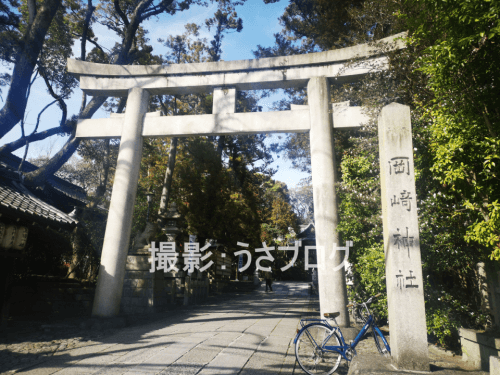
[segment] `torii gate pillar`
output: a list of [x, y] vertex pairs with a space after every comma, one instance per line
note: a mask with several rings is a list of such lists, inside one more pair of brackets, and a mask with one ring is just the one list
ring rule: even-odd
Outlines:
[[92, 315], [100, 317], [108, 317], [118, 315], [120, 306], [128, 247], [130, 238], [131, 227], [142, 153], [143, 139], [142, 133], [144, 117], [147, 111], [149, 96], [149, 91], [139, 88], [133, 88], [129, 90], [117, 163], [104, 240]]
[[334, 147], [332, 116], [329, 112], [330, 105], [329, 83], [327, 77], [311, 77], [308, 83], [307, 91], [310, 114], [310, 144], [315, 223], [320, 305], [321, 314], [322, 318], [325, 313], [340, 312], [337, 322], [343, 327], [349, 327], [349, 316], [346, 306], [348, 302], [344, 267], [335, 270], [343, 260], [343, 254], [339, 251], [335, 251], [334, 256], [330, 260], [330, 250], [334, 251], [334, 247], [340, 246], [337, 228], [338, 222], [338, 206], [335, 185], [337, 178]]

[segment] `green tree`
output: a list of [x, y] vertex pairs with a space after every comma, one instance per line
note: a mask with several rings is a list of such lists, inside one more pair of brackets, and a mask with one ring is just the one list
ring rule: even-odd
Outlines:
[[[415, 153], [416, 177], [423, 269], [426, 282], [425, 292], [428, 329], [429, 334], [444, 344], [457, 347], [457, 327], [483, 328], [488, 322], [488, 315], [481, 311], [475, 266], [487, 256], [498, 257], [498, 152], [498, 71], [494, 65], [498, 55], [498, 3], [489, 1], [445, 2], [431, 0], [415, 1], [394, 0], [349, 2], [334, 1], [335, 14], [329, 14], [321, 0], [292, 1], [281, 19], [285, 30], [276, 37], [276, 46], [269, 48], [260, 47], [256, 54], [262, 56], [332, 49], [375, 40], [405, 30], [410, 32], [406, 50], [390, 53], [390, 70], [385, 73], [368, 75], [362, 82], [332, 87], [332, 102], [350, 100], [352, 105], [361, 105], [373, 108], [373, 119], [382, 105], [394, 101], [411, 106]], [[340, 167], [338, 192], [341, 197], [341, 222], [339, 228], [343, 236], [354, 239], [354, 250], [351, 255], [361, 296], [383, 290], [384, 284], [375, 280], [383, 273], [383, 256], [380, 245], [382, 238], [379, 207], [377, 142], [375, 128], [368, 126], [363, 130], [337, 136], [335, 146]], [[290, 135], [286, 146], [297, 167], [307, 170], [308, 150], [307, 137]], [[286, 107], [286, 102], [280, 102], [279, 107]], [[297, 101], [297, 94], [288, 101]]]
[[296, 235], [299, 233], [297, 216], [292, 207], [290, 193], [285, 183], [275, 180], [263, 174], [257, 174], [259, 187], [261, 222], [260, 227], [260, 243], [264, 243], [268, 246], [275, 247], [275, 251], [271, 253], [274, 258], [272, 265], [273, 273], [273, 277], [282, 280], [303, 280], [307, 277], [305, 276], [303, 259], [298, 258], [291, 268], [285, 271], [280, 270], [291, 262], [293, 255], [291, 251], [287, 251], [279, 250], [278, 247], [291, 247], [295, 243]]
[[298, 222], [297, 217], [290, 203], [290, 194], [285, 183], [275, 180], [263, 175], [259, 178], [263, 181], [260, 183], [261, 195], [261, 210], [263, 219], [261, 241], [270, 244], [284, 245], [290, 242], [290, 241], [298, 231]]
[[313, 193], [312, 184], [302, 181], [299, 185], [294, 188], [290, 189], [290, 196], [291, 204], [294, 210], [297, 214], [298, 219], [300, 224], [306, 224], [314, 222], [314, 210]]
[[[439, 181], [463, 198], [462, 206], [471, 214], [465, 239], [483, 245], [495, 260], [500, 260], [499, 240], [500, 232], [500, 197], [498, 167], [500, 144], [498, 137], [500, 129], [500, 101], [497, 90], [500, 83], [500, 76], [495, 62], [500, 56], [499, 39], [500, 31], [499, 4], [494, 1], [475, 1], [466, 2], [454, 1], [449, 2], [429, 1], [419, 1], [418, 4], [426, 9], [426, 16], [407, 17], [411, 32], [410, 44], [423, 48], [423, 54], [415, 60], [416, 68], [427, 77], [427, 89], [431, 94], [416, 98], [420, 113], [429, 124], [433, 159], [431, 170]], [[426, 25], [433, 23], [432, 32]]]

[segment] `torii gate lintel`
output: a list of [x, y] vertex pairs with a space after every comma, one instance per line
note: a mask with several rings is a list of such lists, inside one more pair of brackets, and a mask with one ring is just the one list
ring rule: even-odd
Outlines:
[[[212, 114], [177, 116], [160, 116], [158, 112], [147, 113], [144, 120], [142, 137], [184, 137], [198, 135], [233, 135], [284, 132], [282, 133], [305, 132], [310, 131], [309, 105], [294, 105], [290, 111], [263, 112], [251, 112], [245, 113], [223, 112]], [[91, 119], [81, 120], [77, 125], [76, 136], [82, 138], [120, 138], [123, 126], [124, 116], [113, 116], [107, 119]], [[361, 107], [349, 107], [349, 102], [329, 106], [329, 112], [334, 129], [349, 129], [361, 126], [370, 120]]]

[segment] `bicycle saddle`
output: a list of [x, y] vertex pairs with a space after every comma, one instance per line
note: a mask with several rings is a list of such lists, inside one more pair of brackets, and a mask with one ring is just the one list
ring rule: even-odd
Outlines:
[[335, 318], [339, 316], [340, 314], [340, 312], [336, 312], [332, 313], [325, 313], [324, 316], [326, 318]]

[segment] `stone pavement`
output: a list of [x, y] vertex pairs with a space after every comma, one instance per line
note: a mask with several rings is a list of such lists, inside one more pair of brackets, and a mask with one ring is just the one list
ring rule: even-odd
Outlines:
[[[0, 375], [15, 373], [43, 375], [48, 374], [68, 375], [87, 374], [164, 374], [172, 375], [205, 374], [221, 375], [226, 374], [304, 374], [295, 361], [293, 341], [299, 321], [302, 317], [318, 317], [318, 297], [310, 296], [307, 283], [277, 282], [273, 286], [274, 291], [266, 294], [264, 284], [255, 292], [244, 294], [232, 294], [220, 297], [203, 305], [193, 306], [152, 316], [154, 320], [119, 328], [97, 331], [87, 329], [85, 324], [74, 330], [66, 323], [48, 325], [40, 332], [40, 325], [30, 333], [20, 334], [17, 342], [8, 342], [3, 335], [0, 341]], [[453, 369], [460, 372], [446, 372], [446, 374], [486, 374], [479, 372], [468, 372], [459, 359], [442, 351], [430, 351], [434, 370]], [[371, 336], [358, 344], [357, 353], [375, 353], [376, 349]], [[337, 374], [346, 375], [348, 370], [343, 360]]]
[[[307, 283], [275, 283], [273, 293], [266, 293], [263, 284], [257, 292], [241, 295], [233, 295], [231, 299], [201, 306], [191, 306], [179, 311], [168, 312], [165, 317], [150, 323], [113, 330], [100, 337], [87, 338], [83, 335], [63, 340], [50, 340], [51, 332], [44, 332], [46, 343], [54, 343], [41, 353], [31, 350], [38, 343], [26, 341], [3, 346], [0, 356], [0, 374], [8, 374], [12, 370], [25, 374], [158, 374], [293, 374], [295, 360], [294, 349], [290, 344], [294, 337], [299, 319], [317, 308], [317, 300], [310, 298]], [[12, 361], [12, 357], [31, 357], [35, 361]], [[17, 351], [17, 356], [12, 355], [12, 349]], [[63, 324], [59, 329], [65, 329]]]

